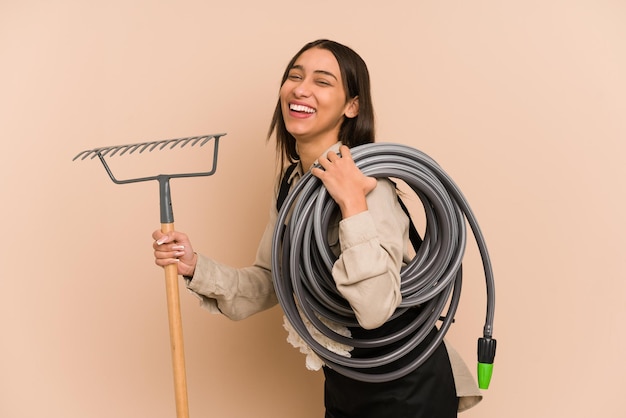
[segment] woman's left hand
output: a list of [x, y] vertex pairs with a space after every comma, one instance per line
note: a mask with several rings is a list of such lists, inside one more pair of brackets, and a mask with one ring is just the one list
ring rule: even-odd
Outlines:
[[366, 195], [376, 187], [377, 182], [375, 178], [366, 176], [362, 173], [353, 161], [349, 148], [343, 144], [340, 148], [341, 156], [336, 153], [331, 151], [325, 156], [319, 158], [318, 161], [322, 169], [317, 167], [311, 169], [311, 173], [322, 181], [331, 196], [339, 206], [342, 213], [342, 217], [345, 218], [367, 210]]

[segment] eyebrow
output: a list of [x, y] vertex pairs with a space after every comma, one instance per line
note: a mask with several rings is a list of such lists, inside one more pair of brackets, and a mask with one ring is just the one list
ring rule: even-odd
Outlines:
[[[315, 70], [314, 73], [323, 74], [331, 77], [338, 81], [337, 77], [331, 72], [324, 70]], [[304, 71], [304, 67], [301, 65], [294, 65], [290, 68], [293, 69], [297, 69], [303, 71]]]

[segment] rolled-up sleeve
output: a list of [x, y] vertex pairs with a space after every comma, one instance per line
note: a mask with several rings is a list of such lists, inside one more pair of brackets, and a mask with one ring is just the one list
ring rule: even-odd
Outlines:
[[276, 217], [276, 210], [270, 210], [270, 218], [260, 242], [254, 264], [248, 267], [236, 268], [219, 263], [198, 253], [198, 260], [193, 278], [187, 284], [187, 288], [200, 298], [203, 307], [214, 313], [221, 313], [233, 320], [241, 320], [253, 314], [270, 308], [277, 304], [277, 298], [274, 290], [271, 269], [271, 246]]

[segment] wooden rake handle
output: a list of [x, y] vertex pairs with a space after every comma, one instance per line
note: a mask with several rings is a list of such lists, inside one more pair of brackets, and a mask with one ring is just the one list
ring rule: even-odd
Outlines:
[[[177, 418], [188, 418], [189, 416], [184, 350], [184, 346], [178, 282], [178, 272], [176, 264], [165, 266], [165, 278], [169, 325], [171, 348], [175, 396]], [[161, 223], [161, 231], [165, 234], [174, 231], [174, 223]]]
[[[147, 142], [114, 146], [101, 147], [83, 151], [76, 155], [73, 160], [98, 157], [110, 178], [116, 184], [124, 184], [157, 180], [159, 184], [161, 221], [161, 230], [164, 234], [174, 231], [172, 207], [169, 180], [175, 178], [209, 176], [213, 175], [216, 171], [219, 139], [226, 134], [217, 134]], [[177, 147], [181, 148], [187, 145], [191, 147], [197, 144], [201, 147], [212, 140], [214, 144], [212, 167], [207, 171], [190, 173], [168, 174], [136, 178], [118, 179], [114, 176], [107, 162], [105, 156], [111, 157], [115, 155], [132, 154], [137, 150], [139, 154], [146, 150], [150, 152], [156, 149], [171, 149]], [[165, 276], [172, 358], [177, 418], [189, 418], [182, 325], [178, 284], [178, 273], [176, 265], [170, 265], [165, 268]]]

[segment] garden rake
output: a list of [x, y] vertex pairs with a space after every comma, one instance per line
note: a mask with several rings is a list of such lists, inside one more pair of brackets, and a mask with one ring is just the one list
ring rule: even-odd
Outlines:
[[[226, 134], [216, 134], [122, 145], [102, 147], [83, 151], [76, 155], [72, 161], [98, 157], [112, 181], [116, 184], [124, 184], [156, 180], [159, 184], [160, 202], [161, 232], [166, 233], [174, 231], [174, 222], [169, 180], [175, 178], [209, 176], [215, 173], [217, 165], [217, 159], [219, 139]], [[171, 174], [163, 174], [152, 176], [119, 180], [113, 174], [105, 158], [132, 154], [136, 152], [141, 153], [145, 151], [151, 152], [157, 150], [172, 149], [176, 147], [197, 146], [201, 147], [210, 142], [213, 140], [214, 147], [212, 164], [209, 171], [202, 172]], [[177, 266], [173, 264], [165, 267], [165, 278], [169, 325], [177, 418], [189, 418], [188, 406], [182, 323], [180, 309]]]

